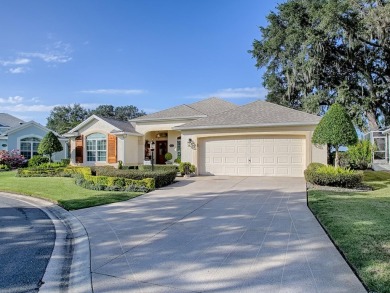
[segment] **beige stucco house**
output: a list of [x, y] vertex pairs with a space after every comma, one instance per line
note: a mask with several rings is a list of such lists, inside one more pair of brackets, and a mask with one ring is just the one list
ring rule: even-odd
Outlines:
[[321, 117], [260, 100], [243, 106], [239, 106], [218, 98], [211, 98], [191, 104], [182, 105], [134, 119], [128, 122], [104, 118], [93, 115], [66, 134], [70, 139], [72, 164], [83, 165], [117, 165], [119, 160], [125, 165], [137, 165], [149, 162], [152, 154], [150, 150], [151, 143], [155, 144], [154, 163], [159, 164], [165, 163], [164, 155], [168, 152], [172, 153], [173, 159], [180, 158], [182, 162], [190, 162], [196, 166], [198, 175], [270, 176], [280, 176], [301, 177], [306, 166], [312, 162], [327, 163], [327, 147], [317, 147], [311, 143], [311, 136]]

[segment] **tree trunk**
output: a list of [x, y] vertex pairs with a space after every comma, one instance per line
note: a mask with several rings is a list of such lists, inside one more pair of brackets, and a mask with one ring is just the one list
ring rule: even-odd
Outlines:
[[379, 129], [378, 123], [377, 123], [375, 115], [372, 111], [366, 113], [368, 121], [369, 129], [371, 131], [375, 131]]
[[339, 160], [340, 162], [339, 155], [339, 146], [335, 147], [335, 167], [339, 167], [339, 162], [340, 164]]

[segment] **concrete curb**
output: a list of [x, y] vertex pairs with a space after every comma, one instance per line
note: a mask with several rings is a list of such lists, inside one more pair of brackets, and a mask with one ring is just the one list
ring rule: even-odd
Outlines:
[[55, 204], [45, 200], [23, 195], [0, 192], [5, 196], [33, 205], [45, 212], [52, 221], [55, 227], [56, 233], [56, 237], [53, 251], [42, 280], [43, 283], [38, 292], [50, 293], [59, 292], [69, 292], [82, 293], [93, 292], [92, 287], [90, 260], [90, 251], [88, 235], [84, 227], [78, 219], [69, 212]]

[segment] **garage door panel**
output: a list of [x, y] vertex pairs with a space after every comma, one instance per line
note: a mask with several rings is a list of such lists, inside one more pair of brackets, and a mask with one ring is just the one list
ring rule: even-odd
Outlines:
[[279, 167], [278, 166], [277, 171], [276, 173], [280, 176], [288, 176], [289, 174], [289, 167], [287, 166], [285, 167]]
[[213, 163], [216, 164], [221, 164], [223, 162], [221, 157], [213, 157]]
[[236, 161], [236, 157], [225, 157], [225, 163], [228, 164], [234, 164], [238, 163]]
[[269, 156], [264, 156], [263, 159], [263, 163], [266, 164], [274, 164], [275, 162], [275, 157], [271, 156], [273, 157]]
[[281, 153], [289, 153], [289, 146], [287, 145], [279, 145], [278, 147], [277, 145], [276, 152]]
[[263, 147], [263, 153], [267, 154], [271, 153], [274, 153], [274, 149], [275, 147], [276, 146], [272, 145], [267, 146], [269, 145]]
[[289, 156], [277, 156], [277, 163], [280, 164], [288, 164], [289, 162]]
[[305, 138], [267, 137], [255, 137], [236, 137], [208, 138], [200, 141], [200, 153], [199, 168], [200, 174], [226, 175], [247, 176], [285, 176], [302, 177], [305, 163]]
[[291, 163], [294, 164], [298, 164], [302, 165], [303, 163], [303, 156], [292, 156], [291, 159]]
[[249, 173], [253, 176], [262, 176], [263, 174], [263, 167], [250, 167], [250, 171]]
[[229, 146], [225, 147], [225, 153], [229, 153], [230, 155], [230, 153], [235, 154], [236, 152], [236, 148], [234, 147], [227, 147]]

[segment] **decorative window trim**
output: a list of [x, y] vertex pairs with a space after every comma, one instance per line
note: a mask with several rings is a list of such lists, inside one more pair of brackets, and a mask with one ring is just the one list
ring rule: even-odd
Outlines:
[[[94, 132], [89, 134], [85, 137], [86, 155], [87, 162], [106, 162], [107, 160], [107, 137], [105, 134], [98, 132]], [[94, 137], [90, 138], [92, 137], [90, 136], [96, 136]]]
[[[21, 155], [23, 152], [21, 148], [21, 145], [24, 141], [21, 141], [27, 138], [34, 138], [39, 139], [38, 145], [43, 138], [44, 137], [34, 134], [26, 134], [28, 135], [19, 136], [17, 139], [17, 147], [20, 151]], [[30, 159], [31, 157], [35, 155], [34, 152], [33, 148], [33, 144], [31, 144], [30, 151], [30, 157], [26, 156], [26, 159]], [[26, 141], [32, 143], [30, 142], [36, 143], [36, 141]]]

